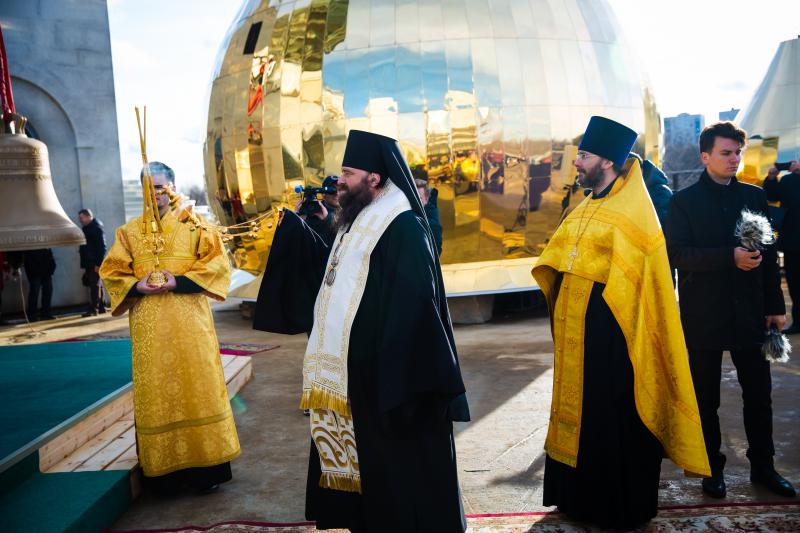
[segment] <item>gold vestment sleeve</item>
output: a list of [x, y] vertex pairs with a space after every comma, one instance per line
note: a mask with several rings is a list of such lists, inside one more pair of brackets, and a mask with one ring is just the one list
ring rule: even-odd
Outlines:
[[231, 272], [229, 261], [221, 237], [217, 231], [196, 229], [195, 233], [199, 233], [199, 241], [197, 245], [197, 257], [190, 269], [183, 274], [205, 290], [208, 296], [220, 301], [225, 300], [230, 286]]
[[113, 316], [118, 316], [123, 314], [135, 303], [136, 299], [126, 297], [131, 288], [138, 282], [133, 265], [134, 260], [123, 227], [116, 229], [115, 241], [108, 253], [101, 266], [99, 273], [111, 299], [111, 311]]

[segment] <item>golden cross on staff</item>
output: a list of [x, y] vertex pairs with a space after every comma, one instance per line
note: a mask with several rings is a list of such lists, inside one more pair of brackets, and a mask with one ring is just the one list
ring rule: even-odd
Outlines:
[[147, 131], [146, 116], [146, 105], [143, 114], [143, 120], [140, 116], [139, 107], [135, 107], [143, 166], [143, 177], [142, 182], [143, 194], [142, 232], [146, 239], [151, 241], [153, 247], [154, 263], [155, 270], [151, 273], [148, 279], [148, 284], [157, 287], [163, 286], [167, 281], [165, 275], [159, 270], [160, 264], [159, 255], [164, 249], [163, 229], [160, 216], [146, 152], [146, 135]]
[[[147, 115], [145, 106], [141, 115], [139, 108], [135, 107], [143, 167], [142, 178], [143, 199], [142, 232], [145, 241], [152, 245], [154, 260], [154, 270], [148, 278], [148, 284], [155, 287], [163, 286], [166, 282], [166, 278], [160, 269], [159, 255], [165, 251], [165, 241], [160, 213], [158, 207], [147, 155], [146, 137], [147, 131]], [[183, 197], [175, 191], [166, 188], [163, 192], [170, 198], [170, 205], [179, 221], [192, 223], [192, 231], [198, 230], [218, 232], [223, 242], [227, 243], [235, 239], [247, 238], [254, 239], [258, 238], [263, 226], [271, 229], [278, 212], [273, 209], [250, 220], [228, 226], [213, 224], [192, 211], [192, 206], [181, 207], [180, 203]]]

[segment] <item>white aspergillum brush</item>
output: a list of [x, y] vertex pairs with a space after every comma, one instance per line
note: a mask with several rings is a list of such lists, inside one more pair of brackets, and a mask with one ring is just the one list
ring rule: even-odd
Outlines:
[[782, 363], [788, 362], [792, 348], [786, 335], [782, 334], [779, 330], [773, 327], [768, 333], [765, 341], [762, 347], [762, 353], [769, 362], [773, 363], [777, 362]]
[[[768, 218], [761, 214], [744, 209], [741, 213], [741, 217], [736, 226], [735, 235], [740, 240], [741, 246], [751, 251], [760, 251], [774, 243], [775, 239], [774, 233]], [[769, 363], [779, 362], [783, 363], [788, 362], [792, 348], [787, 337], [781, 333], [778, 329], [773, 327], [767, 334], [761, 352]]]
[[739, 240], [742, 246], [747, 249], [753, 251], [763, 250], [767, 246], [776, 241], [772, 227], [768, 218], [762, 214], [743, 209], [735, 230], [735, 235]]

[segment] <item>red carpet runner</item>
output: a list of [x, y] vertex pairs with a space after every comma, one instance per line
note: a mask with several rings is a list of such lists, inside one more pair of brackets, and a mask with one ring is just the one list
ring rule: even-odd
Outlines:
[[[637, 531], [644, 533], [659, 533], [713, 531], [719, 533], [759, 532], [764, 533], [795, 533], [800, 531], [800, 502], [781, 503], [751, 503], [719, 505], [678, 506], [659, 509], [659, 515], [647, 525]], [[507, 533], [552, 532], [574, 533], [596, 531], [584, 524], [573, 522], [558, 512], [535, 512], [529, 513], [492, 514], [468, 515], [469, 533]], [[205, 527], [191, 526], [169, 529], [139, 530], [116, 533], [303, 533], [317, 531], [311, 522], [285, 523], [275, 523], [251, 521], [229, 521]], [[347, 530], [326, 530], [332, 533]]]

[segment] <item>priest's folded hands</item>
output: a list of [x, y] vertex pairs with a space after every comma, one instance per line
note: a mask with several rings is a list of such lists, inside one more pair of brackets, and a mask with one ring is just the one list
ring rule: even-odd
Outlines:
[[173, 274], [166, 270], [161, 270], [161, 272], [167, 280], [165, 284], [158, 286], [150, 284], [150, 274], [149, 274], [138, 281], [136, 285], [136, 290], [143, 295], [152, 295], [172, 291], [177, 287], [177, 281]]

